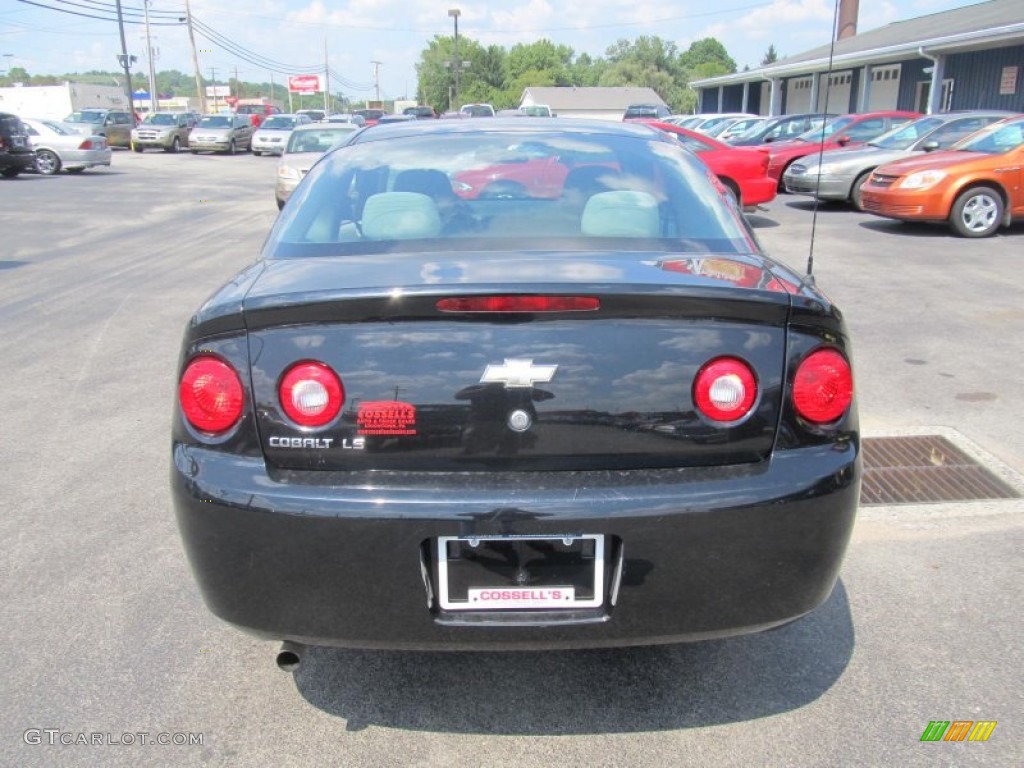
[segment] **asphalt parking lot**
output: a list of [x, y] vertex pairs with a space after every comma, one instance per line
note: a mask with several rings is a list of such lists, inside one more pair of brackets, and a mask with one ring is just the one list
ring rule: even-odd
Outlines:
[[[180, 334], [190, 314], [215, 287], [252, 260], [275, 217], [273, 158], [115, 153], [113, 167], [74, 176], [25, 176], [0, 183], [0, 405], [2, 409], [0, 611], [8, 648], [0, 678], [0, 765], [269, 765], [903, 766], [1024, 764], [1021, 620], [1024, 500], [863, 508], [839, 584], [827, 605], [799, 622], [766, 634], [689, 646], [558, 653], [440, 654], [315, 650], [293, 678], [274, 666], [277, 645], [247, 637], [214, 618], [202, 604], [181, 549], [167, 490], [169, 430]], [[827, 205], [818, 210], [813, 263], [819, 283], [845, 310], [853, 337], [862, 429], [868, 436], [943, 433], [1024, 493], [1022, 261], [1024, 225], [982, 241], [954, 238], [945, 228], [903, 225]], [[795, 267], [807, 262], [813, 212], [809, 201], [785, 195], [751, 218], [766, 248]], [[932, 720], [997, 721], [986, 743], [921, 743], [921, 734]]]

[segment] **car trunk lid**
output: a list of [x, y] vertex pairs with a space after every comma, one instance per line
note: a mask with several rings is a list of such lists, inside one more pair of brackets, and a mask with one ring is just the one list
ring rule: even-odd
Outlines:
[[[307, 260], [271, 261], [245, 301], [254, 403], [267, 463], [280, 468], [341, 470], [598, 469], [693, 466], [758, 461], [770, 454], [781, 405], [789, 295], [797, 285], [758, 257], [680, 257], [651, 254], [649, 259], [593, 254], [501, 258], [499, 254], [439, 255], [432, 263], [386, 255], [317, 260], [314, 280]], [[755, 371], [759, 394], [749, 417], [723, 425], [704, 418], [694, 406], [693, 381], [702, 365], [724, 354], [741, 358]], [[323, 428], [311, 429], [292, 423], [281, 406], [278, 385], [292, 364], [309, 359], [325, 363], [339, 375], [346, 398], [340, 415]], [[465, 311], [464, 300], [497, 299], [499, 305], [511, 297], [582, 297], [598, 304], [597, 308], [570, 310]]]

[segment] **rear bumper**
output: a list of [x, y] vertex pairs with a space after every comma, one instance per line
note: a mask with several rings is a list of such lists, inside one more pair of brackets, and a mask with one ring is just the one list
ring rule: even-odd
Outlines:
[[112, 150], [108, 147], [101, 149], [90, 150], [74, 150], [68, 151], [62, 154], [63, 164], [65, 168], [89, 168], [99, 166], [111, 166]]
[[11, 152], [0, 152], [0, 171], [10, 168], [17, 168], [23, 171], [31, 171], [35, 169], [36, 155], [34, 151], [27, 151], [21, 152], [17, 151]]
[[[208, 607], [221, 618], [260, 637], [331, 646], [406, 649], [523, 649], [613, 646], [701, 640], [767, 629], [798, 618], [824, 602], [832, 591], [852, 528], [859, 495], [859, 447], [855, 441], [777, 452], [770, 462], [722, 468], [620, 472], [540, 473], [361, 474], [301, 472], [268, 474], [263, 461], [180, 444], [174, 447], [170, 481], [184, 546]], [[439, 535], [604, 534], [609, 553], [606, 590], [619, 583], [615, 605], [607, 596], [602, 607], [557, 614], [448, 612], [439, 608], [434, 542]], [[621, 562], [621, 579], [613, 572]]]
[[744, 182], [742, 186], [743, 201], [742, 202], [744, 206], [754, 206], [770, 202], [776, 198], [777, 186], [776, 182], [766, 176], [764, 179], [749, 180]]

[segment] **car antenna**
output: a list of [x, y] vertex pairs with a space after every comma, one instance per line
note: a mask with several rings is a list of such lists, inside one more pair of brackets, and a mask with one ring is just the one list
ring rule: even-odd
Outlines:
[[817, 216], [820, 203], [820, 198], [817, 192], [820, 186], [821, 166], [824, 151], [825, 129], [827, 121], [824, 116], [828, 114], [829, 99], [831, 87], [831, 77], [833, 69], [834, 52], [838, 27], [840, 0], [834, 0], [834, 13], [828, 63], [826, 74], [826, 89], [825, 100], [822, 112], [821, 138], [818, 152], [817, 175], [812, 216], [812, 226], [806, 270], [803, 284], [813, 286], [815, 282], [813, 272], [815, 235], [816, 231]]

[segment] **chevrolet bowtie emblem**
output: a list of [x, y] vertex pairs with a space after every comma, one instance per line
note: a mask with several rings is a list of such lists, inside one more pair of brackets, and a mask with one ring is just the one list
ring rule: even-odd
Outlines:
[[532, 359], [505, 359], [503, 364], [499, 365], [492, 364], [487, 366], [481, 378], [479, 383], [502, 383], [507, 388], [528, 388], [537, 383], [545, 383], [551, 381], [558, 367], [557, 365], [534, 365]]

